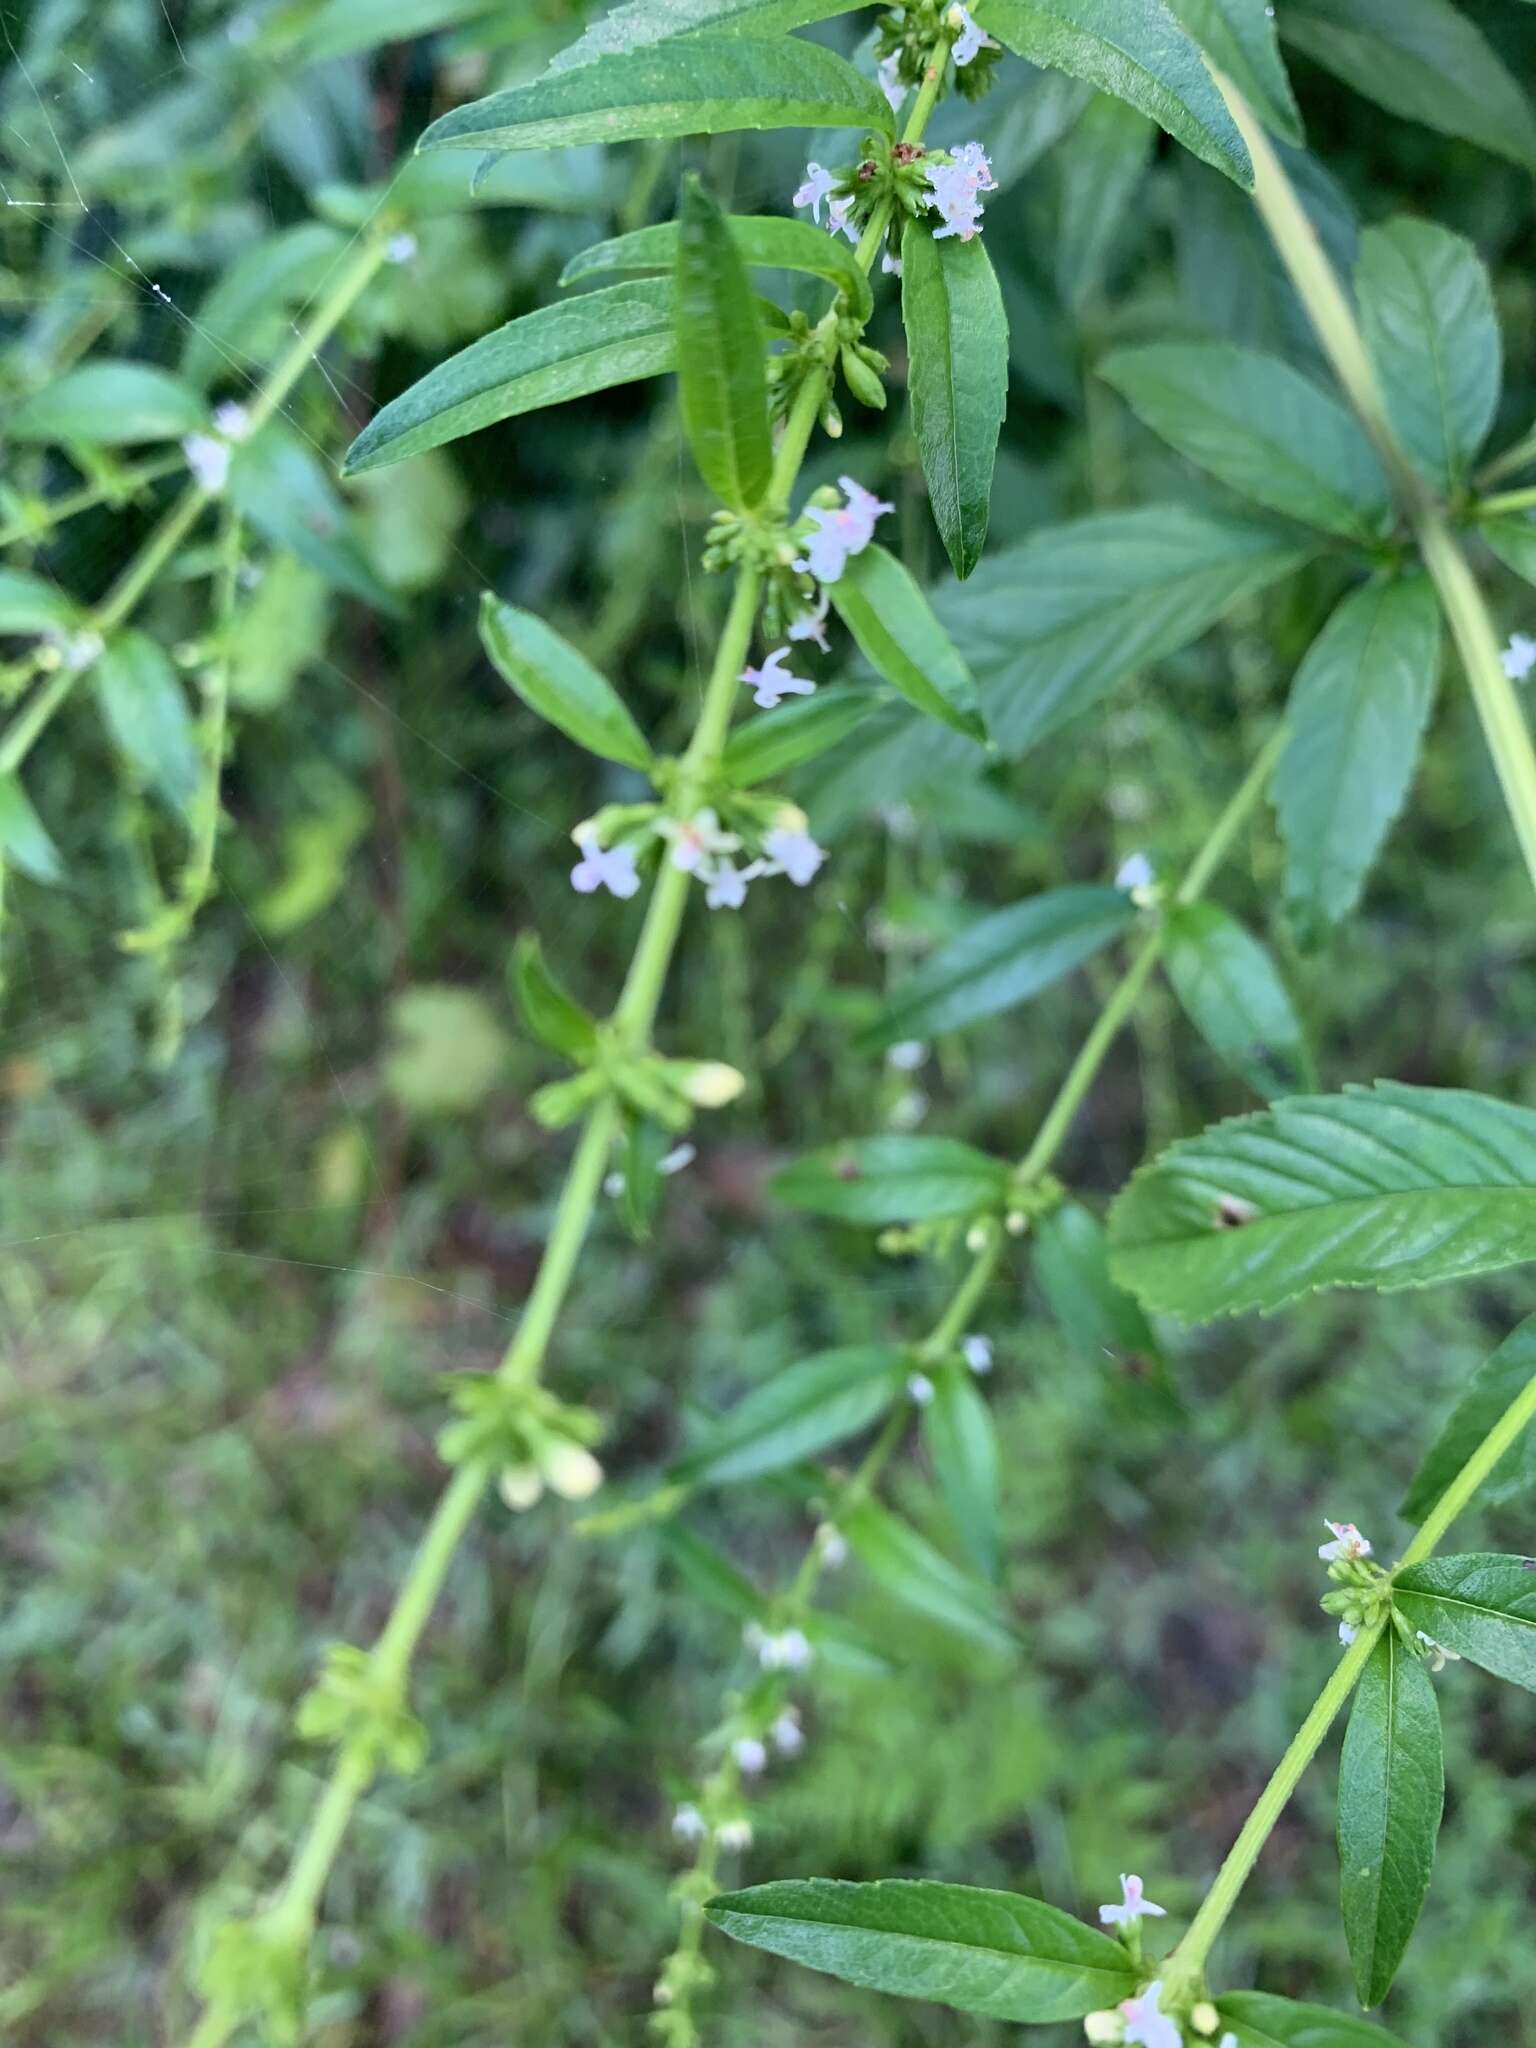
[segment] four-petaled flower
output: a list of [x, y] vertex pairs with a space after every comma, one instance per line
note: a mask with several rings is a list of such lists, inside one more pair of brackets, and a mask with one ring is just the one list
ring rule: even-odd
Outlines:
[[819, 224], [822, 200], [830, 198], [836, 184], [836, 176], [813, 161], [807, 164], [806, 177], [792, 197], [792, 204], [796, 207], [810, 206], [814, 220]]
[[1123, 2001], [1120, 2008], [1126, 2022], [1124, 2041], [1128, 2044], [1137, 2044], [1137, 2048], [1183, 2048], [1182, 2032], [1176, 2020], [1161, 2011], [1160, 2003], [1164, 1988], [1160, 1979], [1152, 1983], [1137, 1997]]
[[983, 48], [998, 49], [1000, 45], [979, 27], [966, 7], [958, 3], [951, 8], [947, 18], [952, 26], [958, 26], [961, 32], [953, 47], [952, 54], [955, 65], [960, 68], [968, 65]]
[[1354, 1561], [1372, 1555], [1372, 1545], [1353, 1524], [1341, 1524], [1325, 1519], [1325, 1526], [1330, 1529], [1334, 1540], [1319, 1547], [1318, 1556], [1329, 1563], [1343, 1560]]
[[776, 828], [765, 835], [763, 845], [771, 865], [765, 872], [784, 873], [794, 885], [803, 887], [809, 884], [826, 858], [825, 851], [802, 829], [788, 829]]
[[571, 884], [579, 893], [590, 894], [602, 887], [623, 900], [634, 896], [641, 885], [633, 847], [624, 843], [605, 852], [590, 826], [582, 826], [572, 835], [583, 857], [571, 873]]
[[808, 539], [805, 556], [794, 563], [795, 568], [825, 584], [836, 582], [842, 574], [848, 557], [862, 552], [873, 538], [877, 519], [895, 509], [892, 503], [880, 500], [846, 474], [838, 479], [846, 501], [842, 507], [808, 507], [805, 515], [817, 529]]
[[925, 168], [929, 189], [929, 203], [939, 211], [946, 225], [935, 231], [934, 239], [955, 236], [966, 242], [981, 230], [981, 194], [998, 189], [990, 162], [980, 142], [970, 142], [953, 151], [951, 162], [930, 161]]
[[1105, 1904], [1099, 1908], [1099, 1920], [1106, 1925], [1135, 1926], [1143, 1916], [1164, 1917], [1167, 1910], [1145, 1899], [1142, 1880], [1139, 1876], [1122, 1874], [1120, 1880], [1123, 1895], [1121, 1904]]
[[[761, 709], [774, 709], [786, 696], [815, 694], [816, 685], [814, 681], [796, 675], [782, 665], [789, 659], [790, 650], [787, 645], [770, 651], [759, 668], [748, 664], [742, 671], [739, 680], [753, 686], [753, 701]], [[791, 637], [796, 637], [791, 627]]]
[[1513, 633], [1502, 655], [1502, 664], [1505, 675], [1512, 681], [1524, 681], [1536, 666], [1536, 639], [1520, 633]]

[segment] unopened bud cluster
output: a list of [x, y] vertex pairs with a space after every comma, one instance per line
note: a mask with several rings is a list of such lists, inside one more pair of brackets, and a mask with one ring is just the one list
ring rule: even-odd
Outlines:
[[531, 1508], [547, 1490], [572, 1502], [589, 1498], [602, 1483], [603, 1470], [590, 1447], [600, 1440], [604, 1425], [593, 1411], [564, 1402], [541, 1386], [523, 1384], [491, 1375], [465, 1378], [451, 1395], [459, 1416], [439, 1433], [437, 1448], [446, 1463], [480, 1460], [497, 1467], [500, 1496], [513, 1512]]

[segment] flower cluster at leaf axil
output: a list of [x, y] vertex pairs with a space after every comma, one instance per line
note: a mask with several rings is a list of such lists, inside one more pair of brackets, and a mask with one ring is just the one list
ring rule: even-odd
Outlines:
[[[1237, 2048], [1236, 2036], [1225, 2031], [1214, 2041], [1221, 2027], [1220, 2014], [1208, 2000], [1171, 1993], [1163, 1975], [1153, 1975], [1135, 1994], [1116, 2005], [1089, 2013], [1082, 2024], [1090, 2044], [1127, 2044], [1127, 2048], [1185, 2048], [1186, 2042], [1206, 2044], [1206, 2048]], [[1133, 1965], [1142, 1969], [1142, 1920], [1166, 1918], [1166, 1909], [1147, 1899], [1141, 1877], [1124, 1873], [1120, 1879], [1122, 1899], [1100, 1906], [1098, 1916], [1102, 1926], [1115, 1928]]]
[[955, 87], [968, 101], [981, 97], [991, 84], [995, 65], [1001, 54], [1000, 45], [977, 24], [969, 8], [953, 0], [914, 0], [914, 4], [883, 14], [877, 28], [878, 81], [894, 111], [900, 111], [910, 92], [921, 87], [944, 39], [951, 42]]
[[1324, 1520], [1331, 1539], [1318, 1547], [1319, 1558], [1329, 1565], [1328, 1575], [1341, 1589], [1322, 1598], [1323, 1610], [1338, 1617], [1339, 1642], [1349, 1647], [1363, 1628], [1388, 1619], [1408, 1652], [1438, 1672], [1450, 1661], [1459, 1661], [1458, 1653], [1446, 1649], [1422, 1630], [1412, 1629], [1392, 1603], [1392, 1575], [1373, 1561], [1373, 1546], [1354, 1524]]
[[588, 1499], [602, 1483], [603, 1471], [591, 1448], [603, 1436], [602, 1420], [590, 1410], [564, 1402], [544, 1388], [495, 1375], [466, 1377], [453, 1389], [452, 1400], [459, 1417], [440, 1431], [436, 1447], [446, 1463], [483, 1460], [498, 1469], [498, 1489], [507, 1506], [517, 1512], [532, 1507], [547, 1490], [570, 1501]]
[[814, 160], [807, 165], [806, 176], [792, 196], [793, 206], [810, 209], [814, 221], [857, 244], [867, 222], [886, 199], [890, 201], [887, 250], [881, 266], [887, 273], [900, 274], [901, 236], [906, 222], [936, 211], [940, 224], [933, 228], [935, 241], [953, 237], [966, 242], [982, 231], [982, 198], [998, 188], [989, 157], [980, 141], [970, 141], [952, 150], [936, 150], [875, 136], [866, 139], [866, 153], [852, 164], [831, 171]]

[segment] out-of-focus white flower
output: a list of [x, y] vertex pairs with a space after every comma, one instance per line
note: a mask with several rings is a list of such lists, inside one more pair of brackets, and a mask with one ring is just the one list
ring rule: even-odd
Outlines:
[[764, 835], [763, 847], [770, 864], [764, 872], [785, 874], [795, 886], [802, 887], [810, 883], [826, 858], [825, 852], [805, 830], [774, 828]]
[[386, 246], [386, 259], [393, 265], [403, 265], [413, 260], [417, 254], [419, 245], [416, 236], [407, 230], [393, 235]]
[[763, 863], [756, 862], [738, 870], [729, 860], [721, 859], [714, 864], [706, 889], [706, 906], [711, 909], [725, 908], [738, 909], [744, 904], [749, 882], [764, 872]]
[[957, 68], [967, 66], [983, 48], [996, 49], [1000, 47], [996, 41], [982, 31], [966, 7], [958, 3], [951, 7], [946, 18], [952, 27], [958, 27], [961, 31], [951, 51]]
[[1103, 1925], [1135, 1926], [1144, 1916], [1165, 1917], [1166, 1910], [1145, 1899], [1142, 1879], [1138, 1876], [1122, 1874], [1120, 1878], [1122, 1889], [1122, 1902], [1103, 1905], [1099, 1909], [1099, 1918]]
[[935, 1391], [934, 1384], [928, 1376], [920, 1372], [914, 1372], [907, 1379], [906, 1388], [909, 1399], [918, 1407], [925, 1407], [933, 1402]]
[[885, 1055], [886, 1065], [897, 1071], [907, 1073], [913, 1072], [923, 1064], [928, 1055], [929, 1048], [926, 1042], [921, 1040], [901, 1040], [890, 1046]]
[[899, 1132], [913, 1131], [926, 1117], [931, 1106], [931, 1100], [927, 1093], [919, 1089], [908, 1089], [893, 1103], [887, 1117], [889, 1127]]
[[753, 1835], [751, 1822], [743, 1816], [721, 1822], [716, 1832], [716, 1837], [721, 1847], [728, 1851], [742, 1851], [751, 1846]]
[[822, 1523], [817, 1528], [815, 1539], [822, 1563], [826, 1569], [837, 1569], [845, 1563], [849, 1554], [847, 1540], [836, 1526], [830, 1523]]
[[900, 76], [900, 52], [894, 52], [879, 63], [877, 73], [879, 85], [893, 111], [898, 111], [907, 95], [908, 88]]
[[770, 651], [759, 668], [748, 664], [741, 672], [739, 680], [752, 686], [754, 703], [761, 709], [774, 709], [786, 696], [815, 694], [815, 681], [795, 675], [784, 666], [791, 654], [788, 645]]
[[704, 807], [688, 819], [661, 819], [656, 826], [657, 832], [671, 843], [670, 861], [675, 868], [691, 874], [706, 868], [715, 855], [734, 852], [742, 843], [737, 835], [722, 830], [717, 814], [712, 807]]
[[1138, 892], [1149, 888], [1154, 879], [1154, 872], [1149, 858], [1144, 852], [1135, 852], [1122, 861], [1116, 872], [1114, 879], [1115, 888], [1135, 896]]
[[1512, 681], [1524, 681], [1536, 665], [1536, 640], [1521, 633], [1513, 633], [1502, 654], [1502, 664], [1505, 675]]
[[805, 179], [793, 195], [791, 204], [796, 207], [810, 207], [815, 222], [820, 223], [822, 200], [830, 198], [836, 183], [836, 176], [813, 161], [808, 163]]
[[1339, 1642], [1346, 1647], [1352, 1645], [1357, 1638], [1359, 1631], [1358, 1625], [1350, 1623], [1346, 1620], [1340, 1620], [1338, 1627]]
[[227, 480], [232, 450], [226, 441], [215, 435], [196, 432], [186, 435], [181, 444], [188, 466], [197, 485], [206, 492], [215, 493], [222, 491]]
[[620, 899], [632, 898], [641, 886], [633, 846], [622, 844], [606, 851], [600, 846], [591, 826], [581, 826], [572, 835], [583, 856], [570, 875], [572, 885], [579, 893], [590, 894], [603, 887]]
[[1332, 1533], [1333, 1541], [1318, 1547], [1319, 1559], [1329, 1562], [1345, 1560], [1353, 1561], [1369, 1557], [1372, 1553], [1372, 1545], [1353, 1524], [1342, 1524], [1325, 1519], [1325, 1525]]
[[744, 1632], [744, 1642], [756, 1657], [761, 1668], [768, 1670], [804, 1670], [813, 1661], [814, 1651], [804, 1631], [796, 1627], [776, 1632], [765, 1631], [758, 1623], [750, 1623]]
[[900, 258], [892, 255], [887, 248], [882, 254], [881, 269], [883, 274], [900, 277], [902, 273], [902, 262]]
[[804, 1746], [804, 1736], [798, 1711], [793, 1707], [786, 1707], [775, 1720], [770, 1731], [774, 1746], [782, 1756], [793, 1757], [799, 1754]]
[[765, 1744], [755, 1737], [743, 1737], [733, 1743], [732, 1752], [738, 1767], [744, 1775], [753, 1776], [760, 1774], [766, 1766], [768, 1753]]
[[1126, 2022], [1123, 2038], [1127, 2044], [1137, 2044], [1137, 2048], [1183, 2048], [1181, 2029], [1173, 2018], [1161, 2011], [1160, 2003], [1164, 1988], [1160, 1979], [1150, 1984], [1140, 1996], [1122, 2002], [1120, 2010]]
[[993, 1347], [990, 1339], [981, 1334], [969, 1334], [962, 1338], [960, 1349], [962, 1358], [967, 1366], [974, 1374], [983, 1375], [991, 1371], [993, 1363]]
[[227, 400], [219, 403], [214, 410], [213, 418], [216, 429], [225, 439], [235, 442], [245, 439], [250, 429], [250, 416], [247, 408], [237, 401]]
[[708, 1826], [698, 1807], [691, 1803], [683, 1803], [678, 1806], [674, 1814], [671, 1825], [673, 1835], [681, 1841], [696, 1842], [702, 1840], [708, 1832]]

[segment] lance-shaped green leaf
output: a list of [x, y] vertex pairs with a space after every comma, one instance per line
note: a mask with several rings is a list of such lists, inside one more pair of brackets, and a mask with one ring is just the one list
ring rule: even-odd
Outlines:
[[1493, 421], [1501, 388], [1502, 348], [1488, 273], [1473, 245], [1461, 236], [1430, 222], [1401, 217], [1362, 234], [1355, 281], [1362, 325], [1396, 432], [1425, 475], [1443, 491], [1461, 484]]
[[1174, 1145], [1135, 1175], [1110, 1212], [1113, 1271], [1149, 1308], [1197, 1320], [1253, 1309], [1270, 1310], [1324, 1286], [1354, 1286], [1393, 1291], [1496, 1270], [1536, 1257], [1536, 1112], [1478, 1094], [1382, 1081], [1337, 1095], [1293, 1098], [1262, 1113], [1230, 1120]]
[[714, 1548], [679, 1521], [666, 1523], [660, 1533], [660, 1543], [690, 1591], [706, 1605], [738, 1621], [763, 1620], [767, 1603], [751, 1582]]
[[[856, 318], [867, 318], [873, 304], [870, 284], [847, 242], [805, 221], [776, 217], [731, 215], [724, 220], [741, 260], [749, 266], [800, 271], [826, 279], [847, 295]], [[671, 274], [677, 259], [679, 223], [663, 222], [598, 243], [570, 259], [561, 275], [562, 286], [596, 275], [622, 272]]]
[[704, 1434], [672, 1470], [674, 1479], [692, 1485], [723, 1484], [760, 1476], [810, 1458], [871, 1426], [901, 1393], [910, 1367], [909, 1354], [896, 1347], [872, 1345], [836, 1349], [807, 1358], [774, 1374]]
[[685, 434], [703, 480], [726, 507], [744, 511], [761, 502], [772, 472], [763, 336], [741, 258], [721, 212], [695, 175], [684, 181], [676, 251], [674, 313], [680, 410]]
[[378, 579], [358, 542], [348, 507], [332, 485], [328, 465], [322, 464], [315, 450], [284, 423], [276, 420], [232, 453], [228, 485], [229, 497], [245, 519], [273, 544], [296, 555], [334, 588], [345, 590], [384, 611], [399, 610], [398, 600]]
[[1440, 658], [1440, 615], [1428, 578], [1417, 574], [1397, 580], [1372, 582], [1343, 599], [1297, 671], [1286, 712], [1286, 742], [1272, 782], [1272, 796], [1286, 850], [1286, 894], [1302, 926], [1314, 929], [1341, 920], [1353, 909], [1391, 824], [1407, 798], [1436, 687]]
[[1379, 536], [1389, 516], [1390, 495], [1386, 476], [1361, 427], [1339, 401], [1281, 359], [1228, 343], [1158, 343], [1115, 352], [1098, 369], [1153, 432], [1240, 494], [1305, 524], [1360, 540]]
[[503, 419], [671, 370], [675, 359], [672, 282], [669, 278], [633, 280], [540, 308], [493, 331], [447, 359], [383, 408], [350, 448], [343, 468], [352, 475], [436, 447]]
[[151, 365], [122, 361], [97, 361], [81, 364], [8, 409], [5, 430], [13, 440], [118, 446], [178, 439], [206, 425], [205, 407], [198, 392], [178, 377]]
[[0, 774], [0, 861], [11, 864], [30, 878], [43, 884], [56, 884], [64, 878], [65, 868], [59, 851], [26, 794], [18, 774]]
[[[1422, 1521], [1492, 1428], [1536, 1374], [1536, 1316], [1523, 1321], [1475, 1371], [1418, 1470], [1400, 1509], [1404, 1519], [1416, 1524]], [[1536, 1492], [1536, 1430], [1526, 1430], [1480, 1487], [1480, 1497], [1491, 1502]]]
[[579, 40], [553, 58], [548, 70], [553, 74], [591, 63], [601, 56], [624, 53], [704, 32], [713, 37], [745, 34], [767, 39], [853, 10], [863, 0], [627, 0], [587, 26]]
[[814, 696], [793, 698], [771, 711], [735, 726], [723, 751], [721, 766], [724, 777], [733, 787], [744, 788], [778, 777], [788, 769], [831, 748], [862, 724], [878, 707], [881, 700], [876, 693], [863, 689], [818, 689]]
[[1266, 1993], [1248, 1992], [1232, 1994], [1217, 2001], [1222, 2029], [1232, 2031], [1239, 2048], [1402, 2048], [1399, 2039], [1372, 2023], [1316, 2005], [1300, 2003]]
[[528, 1027], [546, 1048], [583, 1065], [595, 1056], [598, 1041], [596, 1023], [557, 981], [544, 959], [536, 933], [521, 933], [512, 952], [511, 969], [513, 988]]
[[654, 759], [641, 731], [611, 685], [578, 650], [534, 614], [503, 602], [488, 592], [483, 595], [480, 614], [481, 640], [492, 662], [524, 704], [590, 752], [646, 773]]
[[988, 523], [996, 447], [1007, 400], [1007, 319], [998, 282], [980, 238], [937, 240], [925, 220], [909, 220], [903, 236], [902, 315], [907, 338], [912, 421], [934, 517], [956, 576], [967, 578], [980, 558]]
[[1174, 906], [1165, 922], [1165, 958], [1169, 979], [1188, 1017], [1215, 1053], [1260, 1095], [1269, 1099], [1311, 1084], [1313, 1076], [1304, 1032], [1270, 952], [1227, 912], [1208, 902]]
[[966, 585], [939, 593], [935, 606], [975, 677], [988, 729], [1003, 752], [1013, 758], [1093, 705], [1122, 678], [1193, 641], [1228, 609], [1294, 570], [1308, 557], [1309, 546], [1274, 528], [1168, 503], [1097, 515], [1042, 530], [1021, 544], [987, 558]]
[[1438, 1643], [1495, 1675], [1536, 1691], [1536, 1558], [1477, 1553], [1430, 1560], [1400, 1572], [1394, 1584], [1394, 1600], [1408, 1622]]
[[966, 1553], [990, 1581], [998, 1579], [1001, 1559], [1000, 1497], [1000, 1455], [992, 1415], [968, 1368], [955, 1364], [933, 1376], [933, 1396], [921, 1410], [921, 1431], [946, 1505]]
[[[1080, 316], [1103, 287], [1107, 267], [1127, 213], [1143, 181], [1156, 137], [1155, 127], [1126, 102], [1096, 94], [1050, 157], [1056, 185], [1055, 279], [1059, 301]], [[1023, 279], [1017, 277], [1005, 298], [1010, 308], [1025, 294]], [[1014, 360], [1022, 360], [1018, 338], [1010, 333]], [[1075, 410], [1077, 373], [1074, 366], [1072, 406]]]
[[170, 660], [156, 640], [135, 629], [111, 638], [89, 672], [113, 742], [142, 778], [173, 807], [185, 813], [199, 789], [202, 777], [192, 715], [184, 689]]
[[1526, 512], [1486, 516], [1478, 521], [1478, 529], [1489, 548], [1504, 565], [1526, 582], [1536, 585], [1536, 519]]
[[203, 389], [227, 374], [231, 360], [246, 366], [265, 359], [280, 336], [291, 336], [289, 309], [308, 302], [321, 290], [348, 248], [346, 236], [336, 227], [321, 221], [306, 222], [257, 239], [236, 256], [195, 308], [195, 318], [188, 323], [181, 361], [181, 376]]
[[29, 571], [0, 567], [0, 636], [66, 631], [80, 623], [80, 610], [74, 600], [60, 587]]
[[865, 1988], [937, 2003], [1003, 2021], [1039, 2023], [1075, 2019], [1131, 1995], [1136, 1981], [1122, 1946], [1053, 1907], [1017, 1894], [924, 1881], [886, 1880], [868, 1884], [814, 1879], [766, 1884], [715, 1898], [704, 1910], [718, 1928], [741, 1941]]
[[879, 1050], [902, 1039], [919, 1038], [962, 1027], [1020, 1004], [1057, 982], [1128, 928], [1137, 914], [1124, 891], [1095, 886], [1069, 885], [984, 917], [943, 946], [897, 987], [876, 1020], [856, 1041], [862, 1050]]
[[765, 40], [743, 37], [686, 38], [612, 56], [498, 92], [439, 117], [423, 134], [418, 149], [465, 148], [497, 151], [790, 127], [878, 129], [892, 133], [892, 114], [883, 94], [848, 62], [816, 44], [790, 39]]
[[1425, 1662], [1409, 1652], [1395, 1628], [1389, 1627], [1377, 1644], [1357, 1686], [1340, 1760], [1338, 1822], [1342, 1914], [1361, 2005], [1374, 2006], [1386, 1995], [1410, 1939], [1429, 1888], [1444, 1799], [1443, 1748], [1438, 1701]]
[[968, 1145], [950, 1138], [907, 1135], [886, 1135], [847, 1142], [807, 1155], [776, 1174], [768, 1186], [771, 1195], [793, 1207], [833, 1219], [875, 1225], [917, 1222], [970, 1215], [1000, 1205], [1010, 1177], [1008, 1166]]
[[1247, 188], [1252, 185], [1252, 167], [1245, 147], [1195, 45], [1161, 0], [985, 0], [974, 11], [978, 22], [1008, 48], [1044, 69], [1064, 72], [1135, 106], [1199, 157]]
[[1194, 41], [1205, 51], [1216, 68], [1229, 77], [1267, 127], [1298, 148], [1304, 141], [1301, 119], [1280, 52], [1273, 9], [1263, 0], [1169, 0], [1170, 7]]
[[1112, 1279], [1106, 1233], [1098, 1218], [1082, 1205], [1068, 1199], [1037, 1224], [1031, 1234], [1034, 1247], [1033, 1272], [1051, 1310], [1072, 1342], [1090, 1359], [1108, 1355], [1118, 1360], [1161, 1361], [1159, 1343], [1137, 1300]]
[[1522, 88], [1466, 14], [1447, 0], [1288, 0], [1278, 16], [1281, 32], [1288, 41], [1364, 96], [1398, 114], [1446, 134], [1468, 139], [1528, 167], [1536, 166], [1536, 120]]
[[918, 1614], [994, 1653], [1011, 1653], [1016, 1647], [1014, 1632], [997, 1593], [952, 1562], [914, 1528], [867, 1498], [845, 1513], [839, 1524], [860, 1562], [883, 1591]]
[[827, 588], [833, 604], [871, 666], [915, 707], [970, 738], [984, 740], [986, 731], [976, 707], [975, 685], [967, 667], [906, 566], [873, 542], [846, 561], [842, 574]]

